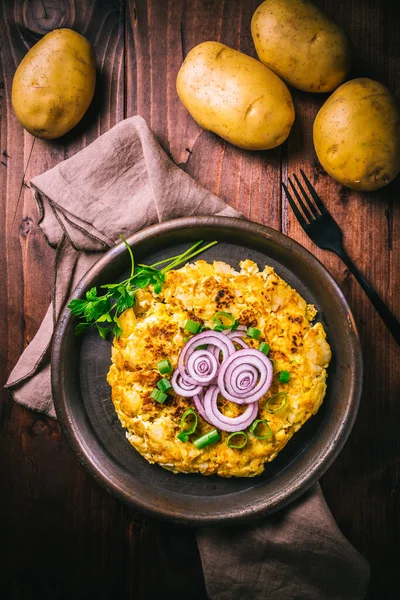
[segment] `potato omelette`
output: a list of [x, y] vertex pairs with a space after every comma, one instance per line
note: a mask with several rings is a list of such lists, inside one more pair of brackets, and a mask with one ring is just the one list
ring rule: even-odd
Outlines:
[[[256, 264], [249, 260], [242, 261], [238, 272], [224, 262], [198, 260], [179, 269], [168, 272], [161, 290], [149, 286], [137, 292], [135, 305], [120, 316], [122, 333], [113, 343], [112, 362], [107, 378], [112, 390], [113, 404], [130, 443], [149, 463], [156, 463], [175, 473], [197, 473], [227, 477], [250, 477], [262, 473], [266, 462], [272, 461], [293, 435], [319, 409], [326, 392], [327, 368], [332, 357], [322, 323], [312, 323], [316, 315], [315, 307], [309, 304], [268, 265], [261, 272]], [[247, 430], [247, 443], [242, 449], [227, 447], [228, 432], [220, 431], [220, 440], [198, 449], [192, 440], [215, 428], [199, 416], [196, 430], [185, 443], [178, 438], [183, 413], [193, 405], [192, 398], [182, 397], [170, 390], [164, 403], [157, 402], [151, 395], [161, 378], [171, 379], [172, 373], [161, 375], [158, 368], [160, 361], [167, 359], [174, 370], [177, 366], [180, 353], [190, 335], [184, 328], [188, 320], [199, 324], [205, 329], [215, 329], [213, 316], [220, 311], [228, 312], [245, 328], [257, 328], [260, 332], [258, 339], [244, 337], [249, 348], [258, 349], [263, 342], [269, 346], [268, 358], [273, 362], [273, 377], [270, 389], [258, 402], [258, 419], [263, 419], [271, 434], [265, 439], [260, 439]], [[242, 414], [244, 406], [219, 397], [218, 406], [221, 412], [229, 418]], [[272, 411], [268, 400], [280, 393], [285, 402]], [[291, 374], [288, 382], [279, 381], [282, 371]]]

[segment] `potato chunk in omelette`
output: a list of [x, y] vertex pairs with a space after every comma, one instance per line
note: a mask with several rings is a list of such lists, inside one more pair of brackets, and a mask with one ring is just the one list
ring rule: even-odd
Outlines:
[[[122, 333], [118, 340], [114, 339], [111, 365], [107, 378], [112, 390], [112, 401], [130, 443], [149, 463], [156, 463], [173, 472], [215, 474], [225, 477], [246, 477], [258, 475], [264, 470], [265, 463], [273, 460], [297, 430], [319, 409], [326, 391], [327, 368], [332, 357], [322, 323], [311, 324], [317, 311], [267, 265], [262, 272], [250, 259], [240, 262], [240, 271], [236, 271], [225, 263], [216, 261], [212, 264], [199, 260], [180, 269], [168, 272], [160, 293], [155, 293], [152, 286], [138, 290], [134, 307], [121, 315]], [[214, 329], [215, 323], [212, 318], [218, 310], [228, 312], [244, 326], [260, 329], [261, 333], [258, 339], [244, 338], [249, 347], [257, 349], [262, 341], [270, 346], [268, 357], [273, 361], [274, 373], [272, 385], [264, 397], [259, 401], [258, 418], [266, 420], [273, 433], [267, 438], [259, 439], [247, 431], [248, 441], [243, 449], [229, 448], [226, 444], [228, 433], [221, 432], [221, 440], [198, 450], [193, 443], [194, 439], [214, 428], [199, 416], [197, 430], [186, 443], [177, 439], [182, 415], [186, 409], [193, 406], [191, 399], [178, 396], [173, 391], [162, 405], [150, 396], [158, 381], [164, 377], [171, 378], [172, 373], [160, 375], [157, 365], [162, 359], [168, 359], [175, 370], [188, 333], [184, 328], [188, 320], [199, 322], [205, 328]], [[283, 408], [270, 413], [266, 406], [267, 400], [279, 392], [286, 392], [287, 402]], [[245, 407], [220, 398], [219, 407], [224, 414], [230, 417], [238, 416]], [[288, 371], [290, 375], [289, 383], [280, 383], [279, 376], [280, 371]]]

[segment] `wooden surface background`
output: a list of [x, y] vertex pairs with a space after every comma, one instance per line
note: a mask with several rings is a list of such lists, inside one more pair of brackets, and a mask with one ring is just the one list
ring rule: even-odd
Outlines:
[[[200, 41], [219, 40], [255, 57], [250, 31], [250, 19], [260, 0], [42, 0], [2, 0], [0, 37], [2, 64], [0, 84], [1, 123], [0, 168], [1, 211], [0, 218], [1, 318], [0, 322], [1, 384], [37, 330], [50, 299], [54, 253], [46, 244], [37, 225], [38, 213], [26, 181], [72, 155], [127, 116], [139, 114], [144, 117], [174, 161], [191, 176], [253, 220], [283, 231], [309, 249], [324, 263], [341, 286], [353, 310], [362, 341], [365, 364], [365, 382], [358, 419], [344, 450], [322, 480], [322, 488], [333, 514], [344, 534], [370, 561], [372, 572], [369, 597], [378, 600], [398, 597], [399, 499], [399, 447], [400, 397], [398, 385], [399, 354], [393, 340], [367, 298], [338, 257], [314, 247], [301, 230], [280, 191], [280, 181], [302, 166], [309, 174], [342, 229], [349, 254], [396, 315], [400, 314], [398, 269], [399, 257], [399, 181], [377, 193], [361, 194], [345, 189], [331, 180], [317, 164], [311, 136], [313, 118], [325, 97], [293, 91], [297, 119], [288, 143], [273, 151], [254, 153], [239, 150], [198, 127], [179, 102], [175, 90], [175, 78], [185, 54]], [[0, 564], [0, 597], [8, 600], [57, 599], [110, 599], [189, 598], [203, 600], [206, 596], [193, 532], [150, 520], [127, 509], [98, 487], [77, 463], [56, 422], [16, 405], [2, 388], [0, 481], [1, 547], [7, 552]], [[11, 109], [11, 84], [15, 69], [30, 47], [51, 29], [65, 26], [84, 34], [96, 48], [98, 81], [94, 102], [81, 124], [63, 139], [51, 142], [34, 139], [19, 125]], [[354, 45], [355, 63], [352, 76], [369, 76], [384, 82], [400, 97], [400, 20], [397, 0], [318, 0], [317, 4], [349, 32]]]

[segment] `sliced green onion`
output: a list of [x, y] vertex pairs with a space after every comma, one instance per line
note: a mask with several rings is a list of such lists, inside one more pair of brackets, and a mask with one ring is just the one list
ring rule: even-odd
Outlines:
[[222, 311], [217, 311], [212, 318], [212, 319], [216, 326], [222, 328], [217, 330], [220, 331], [228, 329], [232, 329], [232, 328], [236, 321], [232, 314]]
[[270, 350], [270, 346], [265, 342], [261, 342], [259, 346], [258, 350], [262, 352], [267, 356]]
[[186, 432], [182, 431], [180, 431], [177, 435], [177, 437], [180, 441], [185, 442], [187, 442], [189, 440], [189, 436]]
[[172, 367], [168, 359], [161, 360], [163, 361], [158, 362], [157, 367], [159, 371], [162, 375], [169, 373], [173, 371]]
[[150, 395], [153, 399], [162, 404], [164, 403], [168, 396], [160, 390], [158, 389], [154, 389]]
[[186, 323], [184, 330], [194, 334], [198, 333], [201, 326], [198, 322], [194, 321], [189, 319]]
[[252, 327], [249, 327], [246, 332], [246, 335], [254, 339], [258, 339], [259, 335], [260, 337], [261, 332], [260, 330]]
[[237, 330], [240, 324], [240, 321], [239, 320], [235, 320], [235, 321], [231, 328], [233, 330]]
[[[277, 412], [281, 410], [286, 406], [287, 402], [287, 393], [285, 392], [280, 392], [270, 397], [266, 403], [266, 410], [271, 413], [273, 413]], [[273, 409], [271, 409], [269, 405], [272, 400], [279, 398], [279, 397], [283, 397], [280, 404], [277, 408]]]
[[159, 283], [155, 285], [154, 284], [154, 289], [153, 287], [154, 293], [158, 294], [160, 293], [162, 289], [162, 285]]
[[197, 449], [201, 449], [210, 444], [216, 442], [220, 440], [220, 435], [217, 429], [213, 429], [195, 440], [193, 442]]
[[225, 327], [220, 325], [216, 325], [214, 328], [214, 331], [222, 332], [223, 331], [226, 329]]
[[290, 372], [286, 371], [281, 371], [279, 377], [279, 382], [284, 383], [288, 383], [290, 379]]
[[[258, 439], [263, 440], [269, 438], [272, 434], [273, 433], [267, 421], [263, 419], [256, 419], [252, 424], [250, 427], [250, 431], [253, 435], [255, 437]], [[267, 426], [267, 433], [264, 435], [260, 435], [256, 433], [256, 430], [261, 422], [266, 428]]]
[[[194, 409], [192, 408], [188, 408], [183, 414], [181, 418], [180, 426], [182, 431], [186, 434], [189, 435], [195, 432], [198, 422], [198, 416]], [[193, 425], [188, 428], [190, 429], [185, 429], [184, 427], [188, 424], [187, 422], [187, 418], [192, 415], [193, 415], [194, 419]]]
[[[247, 443], [248, 439], [248, 437], [245, 431], [239, 431], [231, 433], [227, 438], [226, 441], [226, 445], [230, 448], [236, 449], [240, 449], [244, 448]], [[236, 436], [243, 437], [243, 441], [235, 444], [233, 444], [229, 441]]]
[[161, 379], [157, 384], [157, 388], [163, 392], [165, 392], [173, 388], [169, 380], [167, 379]]
[[201, 345], [197, 347], [196, 346], [196, 350], [202, 350], [207, 348], [207, 344], [203, 344], [205, 345]]

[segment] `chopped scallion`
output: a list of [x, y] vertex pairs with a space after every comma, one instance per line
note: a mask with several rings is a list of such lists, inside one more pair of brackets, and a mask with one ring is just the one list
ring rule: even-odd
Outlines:
[[[287, 393], [285, 392], [280, 392], [270, 397], [266, 403], [266, 410], [271, 413], [273, 413], [277, 412], [281, 410], [286, 406], [287, 402]], [[274, 406], [276, 402], [280, 402], [276, 408], [271, 408], [270, 403], [274, 400], [276, 401], [272, 403], [272, 406]]]
[[[221, 311], [217, 311], [212, 318], [212, 319], [216, 326], [214, 329], [218, 331], [222, 331], [228, 329], [232, 329], [235, 323], [235, 319], [233, 315], [227, 312]], [[217, 327], [222, 328], [217, 330]]]
[[[244, 448], [247, 443], [248, 439], [248, 437], [245, 431], [239, 431], [231, 433], [226, 440], [226, 444], [229, 448], [236, 449], [240, 449]], [[237, 441], [235, 445], [235, 443], [231, 443], [230, 440], [236, 437], [243, 437], [242, 441]]]
[[[185, 434], [190, 435], [195, 432], [198, 422], [198, 418], [197, 414], [193, 408], [189, 408], [182, 414], [180, 425], [181, 429]], [[188, 425], [188, 418], [193, 416], [193, 424], [187, 429], [185, 429], [185, 425]]]
[[162, 375], [169, 373], [173, 371], [172, 367], [168, 359], [165, 359], [158, 362], [157, 367], [159, 371]]
[[279, 377], [279, 382], [284, 383], [288, 383], [290, 380], [290, 372], [286, 371], [281, 371]]
[[164, 378], [165, 379], [161, 379], [157, 384], [157, 388], [163, 392], [165, 392], [173, 388], [169, 380]]
[[199, 332], [199, 330], [201, 327], [200, 323], [197, 322], [189, 319], [186, 323], [184, 330], [190, 333], [191, 333], [195, 334]]
[[267, 356], [270, 350], [270, 346], [265, 342], [261, 342], [259, 348], [257, 348]]
[[215, 429], [214, 429], [194, 440], [194, 442], [193, 442], [197, 449], [201, 449], [210, 444], [216, 442], [220, 440], [220, 436], [219, 432]]
[[189, 436], [186, 432], [182, 431], [180, 431], [177, 435], [177, 437], [180, 441], [185, 442], [187, 442], [189, 440]]
[[[272, 434], [273, 433], [267, 421], [263, 419], [256, 419], [252, 424], [250, 427], [250, 431], [253, 435], [255, 437], [258, 439], [263, 440], [269, 438]], [[258, 434], [255, 430], [260, 429], [259, 425], [262, 424], [267, 428], [267, 432], [263, 435]]]
[[261, 333], [261, 331], [255, 328], [251, 327], [249, 327], [246, 332], [246, 335], [254, 339], [258, 339]]
[[162, 404], [164, 403], [168, 396], [160, 390], [158, 389], [154, 389], [150, 395], [153, 399]]

